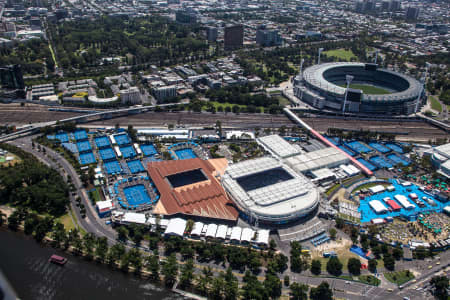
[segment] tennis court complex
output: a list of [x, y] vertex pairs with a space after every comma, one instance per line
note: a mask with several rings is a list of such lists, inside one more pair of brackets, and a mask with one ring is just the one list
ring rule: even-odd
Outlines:
[[83, 165], [91, 164], [96, 162], [96, 160], [94, 155], [91, 150], [90, 152], [83, 153], [79, 155], [80, 164]]
[[73, 133], [73, 134], [76, 141], [79, 141], [88, 139], [88, 136], [85, 130], [78, 130]]
[[92, 150], [92, 148], [89, 141], [81, 141], [76, 143], [78, 150], [80, 153], [90, 151]]
[[411, 163], [409, 161], [401, 157], [396, 154], [391, 154], [386, 157], [395, 163], [395, 164], [399, 164], [399, 163], [403, 165], [403, 166], [407, 166]]
[[382, 153], [386, 153], [391, 151], [391, 149], [384, 146], [384, 145], [374, 142], [370, 143], [369, 142], [369, 146], [373, 148], [379, 152]]
[[115, 135], [114, 138], [118, 146], [130, 144], [131, 141], [130, 140], [128, 134], [124, 133], [124, 134]]
[[108, 138], [109, 137], [103, 136], [99, 137], [94, 138], [97, 148], [101, 149], [102, 148], [110, 147], [110, 142]]
[[145, 157], [146, 156], [151, 156], [157, 154], [156, 148], [151, 144], [146, 144], [144, 145], [140, 145], [140, 147]]
[[357, 141], [354, 141], [347, 143], [344, 145], [350, 148], [354, 151], [358, 153], [367, 153], [372, 151], [371, 149], [361, 143]]
[[123, 158], [131, 158], [136, 156], [136, 153], [134, 149], [130, 144], [129, 146], [125, 146], [119, 147], [119, 148], [122, 153]]
[[104, 164], [104, 168], [105, 168], [107, 173], [111, 175], [116, 174], [120, 174], [122, 171], [121, 167], [119, 163], [120, 162], [115, 161], [111, 161], [109, 162], [105, 162]]
[[190, 148], [184, 148], [186, 149], [175, 150], [175, 153], [178, 159], [180, 160], [196, 158], [197, 157], [193, 150]]
[[374, 156], [368, 159], [374, 164], [380, 168], [392, 168], [393, 166], [387, 159], [381, 156]]
[[145, 170], [140, 160], [134, 160], [132, 161], [128, 161], [127, 164], [129, 169], [131, 173], [136, 174], [134, 173], [144, 172]]
[[102, 160], [104, 161], [113, 160], [111, 159], [116, 159], [115, 152], [112, 148], [102, 148], [104, 149], [100, 149], [99, 152], [100, 155]]
[[145, 204], [149, 204], [151, 203], [151, 199], [147, 192], [147, 191], [144, 185], [140, 184], [138, 185], [126, 187], [123, 190], [124, 194], [128, 203], [129, 204], [133, 206]]

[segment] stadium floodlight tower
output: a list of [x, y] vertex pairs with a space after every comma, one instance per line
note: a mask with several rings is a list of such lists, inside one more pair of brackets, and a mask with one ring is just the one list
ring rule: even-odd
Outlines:
[[375, 59], [374, 63], [377, 64], [377, 60], [379, 51], [378, 48], [375, 52]]
[[423, 82], [422, 83], [422, 87], [420, 92], [417, 98], [415, 110], [416, 115], [417, 114], [420, 102], [420, 99], [424, 90], [424, 89], [426, 82], [428, 74], [429, 69], [431, 65], [430, 63], [426, 62], [425, 65], [426, 65], [424, 77], [422, 78]]
[[325, 49], [323, 48], [319, 48], [318, 51], [318, 63], [317, 63], [319, 66], [320, 62], [321, 52]]
[[302, 73], [303, 75], [303, 68], [304, 60], [302, 57], [300, 65], [300, 72], [299, 74], [303, 79], [302, 75], [303, 77]]
[[342, 112], [345, 113], [345, 108], [347, 100], [348, 94], [348, 90], [352, 80], [354, 79], [354, 76], [350, 75], [346, 75], [346, 82], [347, 84], [344, 98], [344, 102]]

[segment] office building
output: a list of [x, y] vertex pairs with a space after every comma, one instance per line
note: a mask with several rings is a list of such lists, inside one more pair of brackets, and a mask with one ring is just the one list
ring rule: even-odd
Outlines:
[[207, 39], [210, 42], [216, 42], [218, 35], [218, 29], [215, 27], [207, 27], [206, 31]]
[[278, 31], [276, 30], [267, 30], [263, 28], [261, 28], [257, 30], [256, 37], [256, 43], [261, 46], [265, 47], [270, 46], [278, 46], [282, 44], [282, 40], [280, 35]]
[[11, 89], [15, 90], [19, 89], [23, 90], [25, 86], [24, 85], [23, 77], [20, 65], [14, 65], [10, 66], [0, 67], [0, 71], [1, 83], [2, 88]]
[[405, 18], [408, 20], [417, 20], [419, 15], [419, 8], [417, 7], [409, 7], [406, 9]]
[[226, 50], [238, 49], [242, 47], [243, 46], [244, 34], [244, 30], [243, 25], [232, 25], [234, 26], [229, 26], [225, 27], [224, 40], [224, 46]]
[[173, 86], [166, 86], [155, 88], [153, 89], [153, 93], [155, 97], [158, 101], [163, 101], [170, 98], [176, 97], [176, 87], [172, 85]]

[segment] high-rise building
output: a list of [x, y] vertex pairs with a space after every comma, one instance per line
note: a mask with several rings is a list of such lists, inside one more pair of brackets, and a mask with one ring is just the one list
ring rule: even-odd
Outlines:
[[419, 15], [419, 8], [417, 7], [408, 7], [405, 13], [405, 18], [408, 20], [417, 20]]
[[269, 30], [262, 28], [261, 28], [257, 30], [256, 37], [256, 43], [261, 46], [265, 47], [270, 46], [278, 46], [282, 44], [282, 39], [278, 31], [276, 30]]
[[397, 11], [401, 9], [401, 1], [399, 0], [391, 0], [390, 3], [390, 11]]
[[225, 27], [224, 38], [224, 46], [226, 50], [242, 48], [241, 47], [243, 46], [244, 34], [244, 30], [243, 25], [232, 25], [234, 26], [229, 26]]
[[381, 6], [381, 10], [384, 11], [389, 11], [390, 6], [390, 2], [388, 1], [383, 1]]
[[171, 86], [167, 86], [155, 88], [153, 89], [153, 93], [156, 99], [161, 102], [167, 99], [175, 97], [177, 94], [176, 90], [176, 86], [172, 85]]
[[197, 23], [197, 16], [194, 12], [190, 11], [186, 11], [180, 10], [176, 12], [176, 21], [180, 23], [187, 24], [193, 24]]
[[218, 34], [218, 29], [215, 27], [207, 27], [206, 32], [207, 36], [207, 40], [211, 42], [215, 42], [217, 40]]
[[0, 67], [0, 72], [1, 84], [2, 88], [17, 90], [18, 89], [23, 90], [25, 87], [22, 74], [21, 67], [20, 65], [14, 65], [10, 66]]

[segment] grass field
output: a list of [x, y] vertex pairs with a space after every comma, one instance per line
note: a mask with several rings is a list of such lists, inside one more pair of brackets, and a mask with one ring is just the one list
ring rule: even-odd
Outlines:
[[434, 96], [430, 96], [429, 99], [431, 106], [432, 109], [438, 111], [438, 112], [442, 112], [443, 109], [441, 104]]
[[414, 274], [413, 276], [412, 272], [408, 272], [408, 270], [403, 270], [401, 271], [392, 272], [388, 273], [385, 273], [384, 276], [387, 280], [398, 285], [401, 285], [405, 283], [414, 278]]
[[325, 51], [322, 53], [324, 54], [328, 57], [335, 57], [342, 60], [349, 61], [353, 58], [357, 58], [351, 50], [341, 49], [337, 49], [333, 50]]
[[[12, 166], [20, 162], [21, 161], [20, 158], [15, 155], [11, 153], [9, 153], [5, 156], [0, 156], [0, 166], [9, 167], [7, 166]], [[6, 157], [12, 157], [15, 159], [8, 161], [6, 160]]]
[[68, 213], [58, 218], [58, 219], [64, 226], [64, 227], [67, 231], [73, 229], [75, 229], [75, 226], [70, 215], [68, 215], [72, 213], [71, 212], [70, 210]]
[[381, 282], [379, 279], [371, 275], [360, 275], [358, 278], [360, 282], [366, 283], [372, 285], [378, 286]]
[[[358, 89], [362, 90], [364, 94], [372, 94], [376, 95], [391, 94], [391, 92], [382, 88], [370, 85], [362, 84], [350, 84], [349, 88]], [[345, 83], [344, 85], [340, 85], [340, 86], [345, 88], [346, 87]]]

